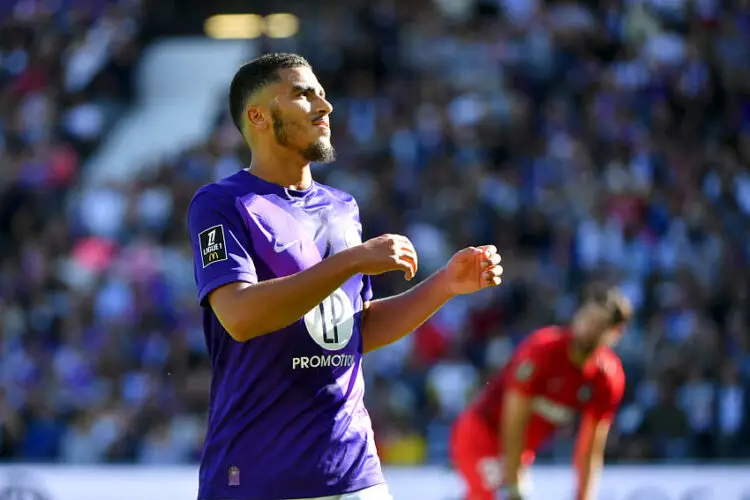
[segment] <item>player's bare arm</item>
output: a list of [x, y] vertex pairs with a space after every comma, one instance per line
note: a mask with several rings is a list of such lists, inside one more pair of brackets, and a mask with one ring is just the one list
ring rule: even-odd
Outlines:
[[[489, 245], [480, 247], [470, 247], [456, 253], [446, 266], [407, 292], [394, 296], [373, 301], [365, 305], [366, 310], [363, 322], [363, 336], [364, 352], [369, 352], [394, 342], [413, 331], [426, 321], [444, 304], [456, 295], [472, 293], [487, 287], [501, 284], [502, 268], [500, 264], [501, 259], [496, 247]], [[414, 269], [417, 265], [416, 254], [410, 244], [413, 254]]]
[[522, 455], [526, 447], [525, 438], [527, 425], [531, 416], [532, 410], [531, 397], [517, 390], [510, 390], [505, 396], [501, 421], [501, 438], [503, 446], [504, 482], [507, 489], [519, 488], [521, 484], [522, 465]]
[[210, 304], [221, 324], [234, 339], [241, 342], [279, 330], [297, 321], [355, 274], [379, 274], [396, 270], [403, 271], [407, 279], [411, 279], [416, 271], [416, 257], [410, 244], [405, 244], [406, 237], [395, 235], [384, 235], [334, 255], [307, 269], [292, 275], [253, 284], [242, 282], [234, 282], [216, 289], [209, 297]]
[[578, 492], [576, 500], [593, 500], [595, 497], [596, 485], [599, 475], [604, 463], [604, 454], [611, 421], [598, 419], [594, 414], [588, 413], [583, 416], [580, 426], [574, 457], [574, 462], [578, 475]]

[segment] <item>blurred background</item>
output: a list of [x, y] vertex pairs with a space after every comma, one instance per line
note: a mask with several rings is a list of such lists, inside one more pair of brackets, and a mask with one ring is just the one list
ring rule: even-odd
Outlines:
[[[366, 236], [400, 231], [415, 242], [424, 275], [438, 269], [460, 245], [493, 242], [502, 250], [507, 278], [499, 290], [455, 301], [406, 340], [367, 357], [368, 401], [383, 462], [396, 465], [447, 464], [448, 426], [493, 371], [507, 362], [514, 345], [535, 327], [568, 320], [581, 287], [595, 277], [618, 281], [639, 311], [619, 349], [628, 373], [627, 393], [608, 448], [611, 462], [736, 461], [750, 457], [750, 315], [748, 305], [750, 286], [750, 2], [743, 0], [350, 0], [344, 1], [0, 0], [0, 458], [8, 462], [195, 464], [203, 439], [209, 375], [185, 222], [187, 204], [198, 187], [246, 167], [250, 156], [226, 111], [228, 84], [239, 64], [264, 51], [295, 51], [307, 56], [334, 103], [333, 136], [340, 160], [315, 171], [318, 179], [353, 193], [359, 201]], [[565, 432], [542, 453], [542, 461], [569, 462], [572, 432]], [[396, 275], [374, 281], [376, 296], [399, 291], [404, 285]]]

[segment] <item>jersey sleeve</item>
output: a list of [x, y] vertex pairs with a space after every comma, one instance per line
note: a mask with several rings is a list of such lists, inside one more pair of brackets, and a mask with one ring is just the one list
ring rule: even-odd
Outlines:
[[586, 411], [597, 420], [602, 421], [609, 421], [613, 420], [619, 408], [624, 395], [625, 383], [625, 378], [624, 371], [621, 364], [618, 359], [607, 359], [602, 367], [603, 376], [602, 389], [594, 393], [590, 407]]
[[229, 201], [203, 190], [195, 196], [188, 211], [188, 228], [194, 256], [194, 269], [199, 301], [203, 307], [207, 307], [207, 299], [210, 293], [220, 287], [233, 282], [241, 281], [253, 284], [258, 282], [254, 263], [249, 252], [250, 238], [239, 211], [235, 208], [233, 200]]
[[523, 394], [529, 396], [538, 395], [544, 391], [544, 370], [547, 365], [545, 357], [546, 351], [546, 344], [539, 342], [538, 335], [534, 334], [520, 346], [513, 358], [511, 370], [508, 381], [508, 388], [518, 391]]

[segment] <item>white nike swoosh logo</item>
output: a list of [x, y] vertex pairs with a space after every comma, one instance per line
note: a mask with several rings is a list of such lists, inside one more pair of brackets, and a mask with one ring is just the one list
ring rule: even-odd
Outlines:
[[274, 242], [274, 250], [276, 253], [280, 253], [288, 249], [299, 242], [299, 240], [294, 240], [286, 244], [282, 244], [277, 240], [275, 241]]

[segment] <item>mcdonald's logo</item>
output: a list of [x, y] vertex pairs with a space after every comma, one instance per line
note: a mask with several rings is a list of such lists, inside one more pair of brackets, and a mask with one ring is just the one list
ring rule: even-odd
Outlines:
[[208, 256], [208, 262], [213, 262], [219, 259], [219, 253], [214, 251], [215, 252], [211, 252]]

